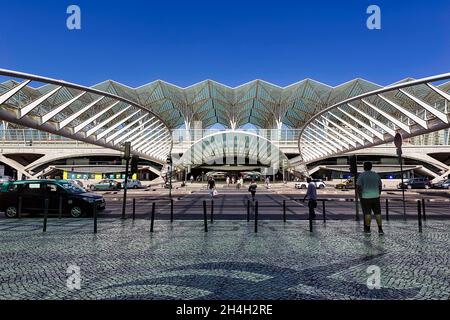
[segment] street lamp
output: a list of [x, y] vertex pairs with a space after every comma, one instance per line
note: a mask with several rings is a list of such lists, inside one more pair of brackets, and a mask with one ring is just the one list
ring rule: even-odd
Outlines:
[[171, 194], [172, 186], [172, 158], [170, 154], [167, 158], [166, 162], [168, 165], [168, 169], [169, 187], [169, 197], [171, 200], [172, 196], [172, 192]]

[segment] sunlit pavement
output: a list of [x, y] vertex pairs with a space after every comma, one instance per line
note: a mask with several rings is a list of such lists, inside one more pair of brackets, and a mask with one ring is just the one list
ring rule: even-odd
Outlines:
[[[450, 221], [425, 221], [420, 235], [415, 221], [385, 221], [385, 236], [379, 236], [374, 225], [371, 236], [363, 234], [362, 225], [352, 221], [315, 221], [312, 234], [308, 229], [308, 222], [300, 220], [286, 222], [271, 220], [259, 221], [258, 233], [254, 232], [254, 222], [221, 220], [210, 223], [206, 234], [201, 220], [175, 220], [172, 224], [166, 220], [155, 220], [154, 232], [150, 234], [150, 221], [145, 219], [127, 220], [104, 218], [98, 220], [98, 234], [93, 234], [93, 219], [49, 219], [46, 233], [42, 232], [42, 219], [0, 220], [0, 299], [448, 299], [450, 295]], [[80, 266], [80, 289], [68, 289], [67, 282], [69, 265]], [[379, 267], [381, 288], [369, 289], [367, 285], [369, 265]]]

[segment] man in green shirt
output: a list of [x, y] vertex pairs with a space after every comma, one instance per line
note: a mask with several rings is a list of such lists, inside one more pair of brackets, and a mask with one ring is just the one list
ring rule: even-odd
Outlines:
[[364, 162], [364, 172], [358, 177], [356, 185], [358, 195], [361, 201], [361, 205], [364, 216], [364, 232], [370, 233], [371, 217], [371, 212], [373, 211], [377, 222], [379, 234], [383, 236], [382, 222], [381, 217], [381, 213], [380, 196], [382, 188], [382, 183], [380, 178], [378, 174], [372, 171], [372, 162]]

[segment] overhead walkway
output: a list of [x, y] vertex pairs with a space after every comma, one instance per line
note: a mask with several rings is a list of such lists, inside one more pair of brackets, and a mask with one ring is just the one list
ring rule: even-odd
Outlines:
[[142, 106], [139, 102], [120, 95], [59, 80], [7, 70], [0, 69], [0, 75], [10, 79], [0, 84], [0, 120], [19, 125], [40, 130], [52, 134], [119, 151], [123, 151], [125, 142], [130, 141], [133, 153], [147, 159], [160, 163], [164, 163], [171, 150], [172, 142], [171, 130], [162, 118], [150, 109]]
[[407, 81], [368, 92], [341, 101], [318, 112], [308, 120], [302, 128], [299, 137], [300, 163], [308, 163], [353, 151], [388, 143], [393, 141], [396, 133], [400, 133], [405, 139], [429, 133], [450, 127], [449, 112], [450, 94], [434, 84], [450, 78], [450, 73], [440, 75], [411, 81]]

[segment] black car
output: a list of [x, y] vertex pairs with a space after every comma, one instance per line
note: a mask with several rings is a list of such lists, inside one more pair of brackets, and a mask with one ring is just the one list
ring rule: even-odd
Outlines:
[[0, 191], [0, 211], [5, 212], [6, 217], [10, 218], [14, 218], [18, 216], [20, 205], [21, 207], [21, 212], [28, 213], [44, 213], [45, 199], [48, 199], [48, 204], [49, 214], [58, 213], [60, 207], [63, 214], [68, 214], [72, 217], [78, 218], [92, 214], [95, 205], [99, 211], [105, 209], [105, 201], [103, 196], [87, 192], [82, 188], [66, 180], [22, 180], [3, 184]]
[[411, 189], [428, 189], [432, 186], [428, 178], [424, 177], [419, 177], [421, 178], [412, 178], [405, 181], [404, 181], [403, 186], [400, 182], [397, 187], [399, 189], [406, 189], [404, 188]]

